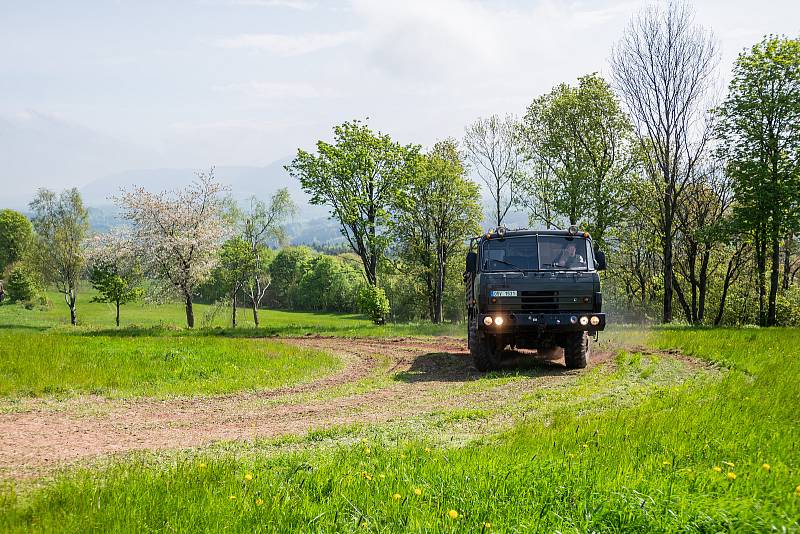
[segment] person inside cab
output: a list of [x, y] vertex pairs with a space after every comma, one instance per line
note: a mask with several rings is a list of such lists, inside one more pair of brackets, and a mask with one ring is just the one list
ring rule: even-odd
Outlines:
[[567, 269], [578, 269], [586, 267], [586, 260], [581, 255], [576, 253], [577, 248], [574, 242], [568, 242], [561, 250], [554, 262], [555, 265]]

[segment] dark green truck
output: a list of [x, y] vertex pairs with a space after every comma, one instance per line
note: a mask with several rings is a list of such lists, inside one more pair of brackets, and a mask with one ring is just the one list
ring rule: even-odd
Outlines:
[[602, 297], [598, 272], [606, 267], [603, 252], [595, 249], [590, 236], [573, 226], [568, 230], [509, 230], [501, 228], [471, 240], [466, 260], [465, 282], [468, 317], [468, 344], [476, 366], [481, 371], [497, 369], [506, 348], [535, 349], [541, 353], [553, 352], [558, 346], [563, 348], [567, 368], [581, 368], [587, 365], [590, 350], [589, 338], [605, 328], [606, 317], [602, 310]]

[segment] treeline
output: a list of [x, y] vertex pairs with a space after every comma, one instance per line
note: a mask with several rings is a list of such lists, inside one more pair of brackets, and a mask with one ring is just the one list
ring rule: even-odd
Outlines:
[[[332, 141], [318, 141], [313, 150], [300, 150], [286, 171], [299, 181], [313, 204], [327, 205], [345, 240], [347, 253], [325, 254], [302, 248], [282, 248], [284, 227], [295, 207], [284, 189], [264, 203], [256, 198], [243, 207], [230, 202], [212, 173], [201, 173], [192, 188], [158, 195], [135, 188], [115, 199], [129, 223], [127, 231], [95, 236], [85, 246], [86, 214], [75, 189], [58, 195], [42, 190], [32, 203], [33, 221], [6, 211], [0, 218], [0, 232], [21, 232], [11, 245], [1, 245], [7, 290], [16, 299], [36, 282], [52, 284], [62, 291], [74, 321], [77, 280], [85, 274], [106, 300], [119, 305], [142, 296], [144, 286], [150, 294], [176, 297], [186, 304], [187, 325], [194, 326], [193, 302], [196, 297], [229, 303], [233, 322], [238, 304], [249, 307], [257, 325], [263, 307], [362, 312], [380, 323], [388, 319], [461, 320], [463, 313], [461, 274], [467, 239], [479, 232], [484, 213], [477, 178], [492, 199], [485, 217], [502, 227], [513, 210], [527, 213], [531, 227], [564, 228], [574, 223], [589, 231], [608, 257], [609, 270], [604, 274], [604, 304], [616, 320], [721, 324], [800, 325], [800, 256], [797, 235], [800, 230], [800, 40], [770, 35], [738, 56], [724, 100], [715, 102], [714, 84], [718, 74], [718, 45], [709, 31], [695, 23], [688, 5], [674, 2], [645, 9], [633, 17], [611, 54], [609, 81], [592, 73], [535, 98], [520, 116], [480, 118], [466, 128], [463, 142], [445, 138], [425, 152], [420, 145], [401, 143], [357, 120], [334, 126]], [[23, 241], [37, 243], [26, 252], [14, 252]]]

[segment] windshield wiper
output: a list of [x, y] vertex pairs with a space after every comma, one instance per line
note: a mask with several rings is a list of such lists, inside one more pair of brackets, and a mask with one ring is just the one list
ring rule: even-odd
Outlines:
[[525, 271], [520, 267], [512, 263], [508, 262], [504, 260], [497, 259], [493, 259], [489, 261], [492, 261], [504, 264], [509, 266], [524, 274], [525, 274]]

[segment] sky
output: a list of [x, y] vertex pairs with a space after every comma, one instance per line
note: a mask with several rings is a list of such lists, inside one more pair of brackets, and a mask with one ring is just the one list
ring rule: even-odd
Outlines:
[[[0, 0], [0, 207], [25, 205], [38, 187], [61, 188], [84, 185], [107, 175], [138, 169], [169, 168], [203, 169], [209, 166], [263, 166], [296, 153], [297, 147], [312, 149], [317, 139], [329, 139], [333, 125], [358, 117], [401, 142], [428, 146], [445, 137], [462, 138], [465, 125], [484, 115], [522, 113], [531, 100], [558, 84], [595, 71], [607, 76], [610, 51], [632, 16], [648, 4], [640, 1], [473, 0], [335, 1], [312, 0], [76, 1]], [[719, 77], [723, 88], [737, 54], [767, 33], [800, 35], [800, 1], [703, 0], [694, 2], [697, 23], [713, 31], [721, 50]]]

